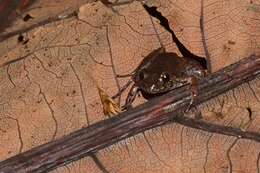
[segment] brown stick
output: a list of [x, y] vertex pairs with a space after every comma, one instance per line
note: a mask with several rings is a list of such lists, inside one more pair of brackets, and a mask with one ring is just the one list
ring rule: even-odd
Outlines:
[[[183, 116], [182, 111], [188, 108], [191, 98], [191, 93], [188, 85], [154, 99], [129, 111], [123, 113], [117, 116], [97, 123], [72, 133], [60, 139], [48, 143], [32, 149], [26, 152], [19, 154], [0, 163], [0, 173], [16, 173], [33, 172], [35, 173], [48, 171], [60, 166], [89, 155], [114, 143], [148, 129], [174, 121], [189, 127], [200, 129], [205, 131], [243, 138], [260, 142], [260, 133], [255, 132], [243, 131], [237, 128], [230, 127], [213, 124], [199, 120], [194, 119]], [[260, 58], [253, 55], [210, 75], [204, 79], [198, 82], [198, 94], [194, 101], [194, 105], [197, 105], [224, 92], [253, 79], [260, 73]]]

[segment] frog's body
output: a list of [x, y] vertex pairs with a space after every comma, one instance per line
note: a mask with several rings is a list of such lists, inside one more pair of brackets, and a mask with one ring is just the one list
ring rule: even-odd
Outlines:
[[175, 53], [169, 53], [165, 52], [164, 48], [159, 48], [150, 53], [147, 57], [145, 57], [135, 71], [135, 73], [132, 77], [132, 79], [135, 83], [128, 95], [126, 102], [126, 106], [132, 103], [135, 97], [137, 92], [140, 91], [144, 97], [148, 99], [154, 96], [160, 95], [169, 91], [177, 88], [189, 83], [191, 84], [192, 79], [196, 79], [204, 77], [205, 71], [199, 62], [193, 59], [185, 57], [180, 57]]
[[164, 93], [184, 85], [188, 83], [193, 77], [200, 78], [204, 76], [204, 71], [201, 65], [196, 61], [192, 59], [184, 57], [180, 57], [175, 53], [168, 53], [163, 50], [163, 48], [159, 48], [148, 55], [141, 63], [138, 67], [134, 76], [133, 75], [133, 80], [138, 88], [143, 92], [150, 94], [155, 94]]

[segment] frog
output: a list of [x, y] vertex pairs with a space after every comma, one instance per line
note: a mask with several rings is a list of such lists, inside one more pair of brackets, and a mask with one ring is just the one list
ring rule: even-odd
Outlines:
[[192, 58], [188, 57], [182, 57], [173, 52], [166, 52], [165, 47], [161, 47], [156, 49], [147, 55], [140, 63], [134, 71], [134, 73], [131, 77], [131, 79], [134, 83], [131, 88], [127, 96], [125, 104], [122, 108], [127, 109], [132, 108], [132, 104], [139, 92], [140, 92], [144, 98], [148, 100], [154, 97], [162, 95], [170, 91], [188, 84], [192, 86], [191, 87], [192, 97], [196, 97], [196, 82], [200, 79], [204, 77], [207, 73], [205, 69], [200, 63], [200, 62]]

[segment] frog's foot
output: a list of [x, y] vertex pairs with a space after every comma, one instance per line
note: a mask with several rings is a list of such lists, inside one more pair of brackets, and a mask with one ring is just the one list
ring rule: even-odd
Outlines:
[[188, 109], [183, 112], [184, 116], [185, 116], [199, 120], [204, 118], [203, 117], [201, 111], [197, 109], [199, 108], [195, 107], [190, 107], [190, 109]]
[[125, 104], [122, 108], [123, 110], [127, 110], [132, 108], [132, 104], [138, 94], [138, 87], [134, 85], [133, 85], [130, 90], [127, 96]]

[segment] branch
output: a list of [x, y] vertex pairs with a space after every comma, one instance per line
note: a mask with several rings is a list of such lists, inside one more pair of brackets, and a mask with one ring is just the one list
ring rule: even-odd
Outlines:
[[[11, 173], [34, 172], [34, 173], [45, 172], [92, 154], [99, 150], [109, 146], [119, 141], [151, 128], [174, 121], [185, 126], [199, 129], [210, 132], [252, 140], [260, 142], [260, 133], [241, 130], [237, 128], [218, 125], [198, 120], [183, 116], [182, 112], [187, 109], [191, 100], [191, 93], [189, 85], [183, 87], [156, 98], [146, 103], [112, 118], [105, 120], [81, 129], [70, 134], [62, 138], [37, 147], [8, 159], [0, 163], [0, 173]], [[206, 77], [198, 82], [198, 94], [193, 103], [195, 106], [225, 92], [253, 79], [260, 73], [260, 58], [253, 55], [240, 61]]]

